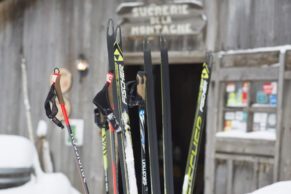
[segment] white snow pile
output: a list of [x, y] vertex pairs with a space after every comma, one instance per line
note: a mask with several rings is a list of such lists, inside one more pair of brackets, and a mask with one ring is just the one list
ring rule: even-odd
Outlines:
[[0, 135], [0, 151], [1, 157], [0, 164], [0, 168], [28, 168], [32, 167], [33, 163], [34, 155], [34, 148], [31, 142], [27, 139], [20, 136], [4, 135]]
[[51, 174], [45, 174], [41, 176], [37, 177], [32, 176], [32, 180], [27, 183], [21, 186], [7, 189], [2, 189], [0, 190], [0, 194], [80, 194], [79, 192], [72, 187], [68, 179], [63, 174], [59, 173], [55, 173]]
[[[9, 188], [5, 189], [0, 189], [0, 194], [81, 194], [74, 188], [73, 188], [67, 177], [61, 173], [52, 173], [48, 174], [43, 172], [41, 168], [36, 150], [33, 144], [26, 138], [20, 136], [8, 135], [0, 135], [0, 156], [1, 154], [0, 163], [0, 169], [4, 170], [13, 168], [17, 169], [26, 168], [33, 168], [33, 172], [31, 175], [31, 180], [23, 185]], [[6, 178], [0, 176], [0, 180], [4, 178]]]
[[232, 138], [249, 139], [258, 139], [270, 141], [274, 141], [276, 138], [276, 134], [274, 132], [264, 131], [249, 132], [235, 131], [230, 131], [226, 132], [218, 132], [216, 133], [216, 137], [225, 138]]
[[274, 184], [264, 187], [254, 192], [249, 194], [290, 194], [291, 192], [291, 181], [285, 181], [281, 182], [275, 183]]

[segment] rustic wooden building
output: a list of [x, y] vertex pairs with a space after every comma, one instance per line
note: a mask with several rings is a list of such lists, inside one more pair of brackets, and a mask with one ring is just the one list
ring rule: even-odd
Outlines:
[[[207, 135], [206, 152], [205, 193], [225, 193], [229, 194], [238, 193], [247, 193], [271, 183], [284, 180], [290, 180], [290, 151], [287, 151], [289, 146], [290, 129], [289, 97], [289, 53], [291, 37], [288, 33], [289, 29], [288, 23], [290, 18], [290, 1], [239, 1], [212, 1], [212, 4], [206, 3], [208, 7], [208, 49], [217, 50], [210, 95], [215, 99], [209, 99], [209, 106], [208, 118]], [[263, 105], [257, 102], [263, 102], [260, 93], [262, 85], [267, 87], [268, 83], [273, 83], [277, 86], [276, 97], [269, 98], [270, 102], [274, 99], [274, 104]], [[237, 89], [238, 84], [242, 84], [242, 104], [233, 104], [232, 98], [234, 85]], [[273, 128], [268, 137], [261, 130], [269, 131], [268, 126], [257, 124], [262, 120], [273, 124]], [[247, 115], [244, 125], [237, 120], [238, 112]], [[245, 131], [237, 136], [224, 131], [231, 131], [240, 130]], [[258, 115], [274, 115], [271, 117], [258, 117]], [[245, 85], [248, 91], [243, 95]], [[236, 126], [245, 126], [241, 128]]]
[[[223, 193], [232, 194], [248, 192], [273, 181], [291, 179], [290, 168], [291, 154], [289, 149], [290, 129], [289, 112], [290, 103], [287, 98], [290, 96], [289, 47], [284, 47], [286, 54], [277, 46], [291, 44], [290, 26], [291, 12], [291, 2], [287, 0], [248, 0], [244, 1], [230, 0], [204, 0], [202, 4], [207, 20], [202, 39], [205, 44], [198, 47], [190, 47], [196, 44], [188, 44], [188, 38], [183, 37], [170, 43], [170, 63], [172, 64], [173, 88], [182, 88], [172, 92], [176, 100], [184, 101], [177, 94], [187, 90], [188, 85], [182, 86], [183, 83], [175, 73], [187, 73], [186, 83], [197, 82], [199, 78], [199, 65], [203, 60], [205, 50], [216, 51], [214, 73], [209, 102], [210, 109], [207, 124], [206, 151], [205, 158], [207, 166], [204, 179], [205, 186], [204, 193], [208, 194], [217, 193]], [[90, 0], [79, 1], [75, 0], [1, 0], [0, 6], [0, 133], [28, 136], [26, 128], [25, 111], [21, 83], [21, 52], [27, 60], [29, 93], [34, 129], [40, 119], [46, 119], [43, 105], [49, 86], [49, 77], [55, 65], [62, 66], [71, 72], [73, 79], [72, 86], [65, 96], [69, 101], [72, 107], [70, 117], [84, 120], [84, 142], [80, 149], [88, 179], [91, 193], [101, 193], [103, 189], [103, 176], [101, 154], [101, 142], [98, 130], [94, 123], [92, 99], [97, 91], [103, 86], [107, 69], [107, 57], [105, 33], [108, 17], [120, 22], [123, 16], [118, 7], [128, 1]], [[237, 151], [232, 139], [222, 139], [217, 137], [216, 132], [223, 131], [224, 92], [223, 85], [229, 81], [263, 81], [277, 81], [278, 87], [278, 102], [276, 108], [266, 110], [277, 114], [277, 136], [275, 140], [267, 141], [262, 140], [254, 141], [246, 139], [239, 145], [242, 149]], [[65, 145], [64, 132], [49, 123], [48, 137], [54, 157], [56, 170], [65, 173], [75, 187], [81, 190], [81, 184], [73, 160], [73, 154], [70, 147]], [[126, 52], [126, 63], [130, 65], [129, 72], [131, 79], [142, 61], [139, 41], [130, 41], [126, 48], [133, 52]], [[89, 62], [89, 68], [88, 75], [79, 83], [79, 73], [76, 68], [76, 61], [80, 54], [84, 54]], [[192, 126], [191, 108], [189, 112], [189, 123], [185, 124], [182, 119], [178, 119], [174, 124], [176, 138], [185, 125], [190, 131]], [[185, 94], [189, 99], [179, 106], [174, 103], [173, 109], [181, 112], [185, 109], [189, 109], [187, 102], [195, 102], [193, 91], [189, 90]], [[258, 47], [275, 47], [270, 50], [260, 49], [253, 52], [245, 51]], [[164, 0], [149, 0], [144, 3], [172, 3]], [[156, 65], [159, 60], [158, 53], [153, 53], [153, 60]], [[273, 69], [262, 69], [265, 64], [271, 65]], [[242, 50], [232, 53], [227, 50]], [[189, 149], [186, 143], [182, 149]], [[179, 138], [178, 145], [184, 144]], [[249, 68], [254, 68], [251, 74]]]

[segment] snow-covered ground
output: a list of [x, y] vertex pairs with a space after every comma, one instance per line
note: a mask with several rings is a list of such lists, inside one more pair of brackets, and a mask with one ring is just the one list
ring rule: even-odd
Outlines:
[[281, 182], [275, 183], [273, 184], [262, 188], [258, 190], [251, 193], [252, 194], [290, 194], [291, 192], [291, 181], [283, 181], [285, 182]]
[[0, 194], [80, 194], [79, 192], [72, 187], [67, 177], [60, 173], [53, 173], [51, 174], [43, 174], [42, 176], [38, 177], [32, 176], [32, 177], [31, 181], [30, 181], [24, 185], [17, 187], [6, 189], [2, 189], [0, 190]]
[[3, 187], [7, 185], [7, 180], [9, 180], [9, 183], [17, 181], [19, 174], [10, 176], [12, 175], [7, 176], [7, 171], [13, 173], [18, 171], [22, 169], [28, 169], [32, 168], [33, 170], [31, 174], [28, 174], [28, 178], [30, 175], [30, 179], [26, 180], [23, 185], [9, 188], [5, 189], [0, 189], [0, 194], [80, 194], [77, 190], [73, 188], [68, 179], [64, 174], [58, 173], [52, 173], [48, 174], [43, 172], [41, 169], [38, 157], [36, 150], [34, 146], [29, 140], [25, 138], [20, 136], [6, 135], [0, 135], [0, 156], [1, 154], [0, 163], [0, 183]]

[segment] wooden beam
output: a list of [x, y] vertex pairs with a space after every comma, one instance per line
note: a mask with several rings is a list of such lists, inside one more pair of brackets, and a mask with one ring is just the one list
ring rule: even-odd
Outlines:
[[233, 154], [252, 155], [265, 156], [274, 157], [275, 153], [275, 141], [259, 139], [245, 139], [225, 137], [216, 137], [216, 152]]
[[256, 162], [261, 163], [274, 164], [274, 158], [272, 157], [259, 156], [243, 155], [230, 154], [220, 153], [216, 153], [215, 156], [216, 159], [223, 160], [229, 160], [231, 159], [236, 161], [253, 162], [253, 163]]
[[[169, 51], [169, 63], [172, 64], [200, 64], [204, 62], [206, 57], [205, 52], [201, 51], [181, 52], [183, 51]], [[124, 56], [124, 60], [126, 65], [140, 65], [144, 64], [143, 54], [142, 52], [126, 53], [125, 51]], [[154, 51], [152, 53], [152, 60], [153, 64], [160, 64], [160, 52]]]
[[254, 80], [252, 81], [261, 80], [276, 80], [278, 79], [279, 69], [278, 67], [260, 68], [262, 67], [253, 67], [247, 68], [239, 67], [237, 68], [221, 68], [217, 74], [216, 73], [217, 78], [213, 78], [216, 79], [218, 79], [222, 81], [241, 81]]
[[227, 194], [232, 194], [233, 192], [232, 193], [233, 187], [233, 170], [234, 168], [233, 161], [232, 159], [228, 159], [227, 162]]
[[275, 64], [277, 64], [279, 61], [279, 56], [280, 52], [277, 50], [278, 51], [259, 52], [249, 53], [231, 54], [223, 55], [222, 57], [222, 61], [223, 67], [253, 67], [264, 66], [268, 65], [269, 66]]
[[284, 74], [284, 79], [289, 80], [291, 80], [291, 71], [285, 71]]
[[283, 124], [283, 106], [284, 86], [284, 77], [286, 57], [286, 51], [284, 50], [285, 51], [281, 51], [280, 58], [280, 65], [278, 81], [278, 94], [277, 113], [277, 127], [276, 133], [277, 131], [276, 137], [275, 152], [275, 156], [274, 175], [274, 181], [278, 181], [280, 178], [280, 160], [281, 156], [282, 142], [281, 143], [283, 132], [284, 132], [282, 128]]

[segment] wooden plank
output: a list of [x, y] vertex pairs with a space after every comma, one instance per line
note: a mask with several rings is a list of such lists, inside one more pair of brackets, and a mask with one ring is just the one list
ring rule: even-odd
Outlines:
[[264, 163], [260, 162], [262, 163], [259, 163], [258, 174], [258, 184], [257, 188], [261, 188], [265, 186], [269, 185], [273, 183], [273, 179], [274, 165], [272, 164]]
[[283, 128], [282, 130], [283, 122], [283, 112], [284, 106], [283, 102], [284, 90], [284, 83], [285, 83], [284, 79], [285, 65], [286, 53], [285, 51], [281, 51], [280, 58], [280, 65], [278, 83], [278, 89], [277, 116], [276, 136], [275, 153], [275, 158], [274, 177], [274, 181], [278, 181], [280, 176], [280, 164], [281, 150], [282, 142], [281, 141], [283, 133]]
[[286, 68], [287, 70], [291, 70], [291, 50], [287, 50], [289, 51], [286, 51], [286, 60], [285, 58], [286, 62]]
[[248, 162], [236, 161], [234, 163], [233, 169], [234, 167], [233, 180], [233, 187], [232, 194], [235, 194], [248, 193], [254, 190], [253, 185], [254, 180], [253, 169], [253, 163]]
[[275, 147], [275, 143], [274, 141], [259, 139], [248, 139], [232, 138], [228, 137], [226, 138], [220, 137], [216, 137], [216, 152], [222, 153], [237, 154], [246, 154], [253, 155], [268, 156], [273, 157], [275, 154], [275, 150], [274, 145]]
[[[287, 107], [291, 107], [290, 97], [291, 99], [291, 80], [287, 80], [284, 84], [284, 88], [283, 95], [284, 96], [283, 103], [282, 123], [281, 130], [281, 137], [280, 142], [277, 142], [281, 144], [276, 148], [278, 149], [278, 153], [279, 159], [278, 157], [276, 161], [280, 163], [275, 166], [275, 168], [278, 168], [278, 180], [283, 181], [283, 180], [287, 180], [291, 178], [291, 170], [290, 166], [291, 162], [290, 143], [291, 135], [291, 119], [290, 121], [291, 110]], [[279, 150], [278, 148], [279, 146], [280, 148]]]
[[222, 67], [247, 67], [270, 66], [279, 63], [279, 58], [280, 52], [278, 51], [271, 51], [267, 52], [261, 52], [247, 53], [235, 54], [231, 54], [223, 55], [222, 60]]
[[[217, 116], [217, 102], [218, 98], [212, 98], [213, 96], [217, 96], [218, 90], [214, 80], [212, 78], [210, 83], [211, 83], [209, 87], [209, 92], [208, 96], [210, 96], [207, 100], [207, 118], [212, 118], [212, 122], [208, 122], [206, 126], [206, 139], [207, 139], [206, 143], [205, 152], [206, 152], [205, 157], [205, 166], [207, 166], [207, 168], [205, 168], [205, 183], [204, 190], [205, 194], [210, 194], [214, 192], [215, 166], [215, 159], [214, 155], [215, 151], [214, 146], [215, 148], [215, 136]], [[217, 56], [218, 55], [214, 55], [214, 62], [212, 70], [212, 73], [216, 71], [216, 65], [219, 60], [216, 60]]]
[[215, 162], [215, 171], [214, 175], [215, 175], [214, 181], [215, 179], [214, 186], [213, 185], [214, 189], [212, 192], [216, 194], [226, 194], [227, 192], [227, 183], [228, 179], [227, 174], [227, 161], [223, 160], [214, 160]]
[[245, 68], [241, 67], [239, 68], [223, 68], [219, 70], [218, 76], [217, 80], [218, 79], [222, 81], [241, 81], [254, 80], [252, 81], [261, 80], [276, 80], [278, 77], [279, 72], [279, 68], [278, 67], [260, 68], [254, 68], [256, 67], [249, 68]]
[[[52, 1], [39, 0], [27, 1], [11, 0], [0, 4], [0, 61], [1, 65], [0, 78], [2, 85], [0, 96], [2, 102], [0, 114], [0, 125], [1, 133], [10, 134], [26, 135], [24, 109], [21, 91], [20, 75], [20, 48], [23, 44], [23, 50], [27, 60], [28, 72], [28, 81], [32, 112], [33, 126], [36, 127], [39, 119], [44, 119], [49, 123], [48, 137], [55, 161], [56, 171], [65, 173], [76, 188], [81, 191], [81, 182], [73, 158], [72, 148], [64, 146], [64, 132], [57, 128], [46, 119], [43, 107], [43, 102], [47, 94], [49, 87], [48, 79], [55, 65], [66, 67], [73, 75], [73, 85], [70, 92], [64, 94], [72, 104], [71, 118], [85, 119], [84, 145], [80, 149], [91, 193], [103, 193], [102, 160], [97, 159], [102, 155], [100, 139], [97, 134], [97, 130], [92, 118], [92, 110], [93, 106], [91, 102], [94, 94], [103, 86], [107, 69], [107, 59], [105, 27], [107, 22], [105, 18], [114, 17], [114, 10], [118, 2], [114, 1], [99, 1], [85, 0], [84, 2], [67, 0], [63, 1], [52, 0]], [[89, 73], [82, 84], [78, 82], [79, 76], [75, 66], [75, 61], [80, 53], [84, 53], [88, 58], [90, 65]]]
[[276, 113], [277, 112], [277, 108], [275, 107], [225, 107], [224, 106], [223, 111], [246, 111], [251, 113], [254, 112], [272, 113]]
[[259, 182], [258, 180], [259, 178], [259, 165], [258, 161], [256, 161], [252, 164], [254, 164], [253, 173], [254, 178], [253, 185], [253, 190], [255, 190], [259, 188], [258, 186]]
[[[169, 64], [196, 64], [194, 63], [200, 64], [204, 62], [205, 60], [205, 52], [195, 51], [189, 52], [169, 51]], [[124, 55], [125, 64], [128, 65], [141, 65], [144, 63], [143, 58], [143, 53], [141, 52], [129, 53], [125, 52]], [[152, 52], [152, 58], [153, 64], [160, 64], [160, 52]]]
[[291, 71], [289, 70], [288, 70], [284, 72], [284, 79], [287, 80], [291, 80]]
[[207, 50], [211, 51], [215, 51], [216, 50], [215, 46], [217, 41], [218, 23], [216, 20], [218, 16], [218, 1], [206, 0], [204, 0], [204, 3], [207, 17], [208, 17], [207, 25], [206, 42], [206, 46]]
[[253, 162], [265, 163], [270, 164], [274, 164], [274, 159], [275, 158], [266, 156], [248, 155], [231, 154], [225, 153], [216, 153], [215, 156], [216, 159], [223, 160], [231, 160], [238, 161]]
[[233, 164], [233, 160], [229, 159], [227, 162], [227, 194], [232, 194], [233, 192], [233, 170], [234, 172], [233, 166], [234, 168]]
[[[218, 112], [219, 108], [218, 105], [220, 101], [220, 95], [219, 82], [211, 78], [211, 84], [209, 88], [209, 96], [208, 101], [207, 118], [211, 118], [211, 122], [208, 122], [206, 128], [206, 145], [205, 164], [208, 168], [205, 168], [205, 185], [204, 189], [206, 194], [210, 194], [215, 192], [215, 180], [215, 170], [216, 172], [215, 165], [215, 142], [216, 140], [215, 135], [218, 129], [217, 127], [218, 119], [219, 121]], [[219, 67], [220, 63], [219, 65], [220, 60], [218, 60], [218, 55], [214, 55], [213, 57], [214, 63], [212, 69], [212, 73], [215, 73]]]

